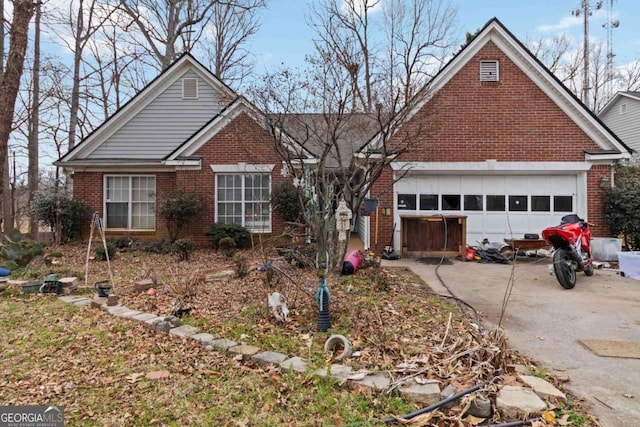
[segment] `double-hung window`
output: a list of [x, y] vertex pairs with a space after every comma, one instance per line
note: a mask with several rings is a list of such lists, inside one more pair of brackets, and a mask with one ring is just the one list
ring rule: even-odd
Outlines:
[[254, 232], [271, 232], [271, 213], [270, 204], [271, 178], [270, 174], [262, 173], [216, 173], [216, 222], [229, 223], [240, 225]]
[[156, 176], [139, 175], [133, 176], [118, 175], [116, 176], [105, 176], [104, 184], [105, 204], [105, 228], [112, 229], [155, 230], [155, 222]]

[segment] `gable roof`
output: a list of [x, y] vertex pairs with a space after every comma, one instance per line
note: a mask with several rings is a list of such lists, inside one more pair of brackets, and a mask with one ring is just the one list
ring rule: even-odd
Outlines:
[[[274, 131], [269, 125], [267, 119], [262, 112], [257, 109], [252, 103], [242, 96], [237, 96], [234, 100], [197, 131], [187, 140], [178, 147], [164, 159], [165, 163], [180, 162], [180, 159], [188, 158], [194, 155], [196, 151], [221, 130], [225, 128], [228, 124], [242, 113], [246, 113], [267, 132], [270, 133]], [[295, 154], [302, 158], [309, 158], [313, 157], [312, 153], [305, 147], [300, 144], [288, 134], [282, 133], [281, 137], [284, 145]]]
[[75, 159], [84, 157], [96, 149], [109, 137], [127, 123], [129, 119], [139, 113], [175, 81], [176, 76], [179, 76], [189, 69], [194, 71], [207, 82], [223, 96], [231, 100], [238, 96], [232, 89], [225, 84], [189, 53], [185, 53], [166, 69], [150, 82], [132, 98], [93, 131], [77, 145], [55, 162], [54, 165], [61, 166]]
[[372, 114], [358, 113], [352, 113], [344, 115], [325, 113], [304, 113], [300, 114], [284, 114], [276, 116], [275, 120], [293, 136], [296, 141], [320, 161], [324, 161], [324, 165], [329, 168], [346, 168], [351, 164], [352, 158], [364, 141], [368, 141], [379, 127], [376, 117]]
[[598, 117], [602, 117], [615, 105], [620, 101], [624, 99], [630, 99], [635, 101], [640, 102], [640, 91], [620, 91], [615, 94], [598, 113]]
[[[413, 99], [407, 106], [408, 110], [403, 113], [403, 121], [409, 120], [442, 88], [489, 42], [493, 43], [524, 73], [570, 118], [601, 148], [602, 152], [608, 159], [615, 158], [629, 158], [631, 149], [627, 146], [599, 120], [597, 116], [587, 107], [537, 58], [495, 17], [488, 21], [473, 39], [453, 57]], [[358, 151], [362, 152], [368, 150], [375, 152], [380, 143], [378, 134], [369, 142]], [[586, 153], [592, 158], [598, 154]]]

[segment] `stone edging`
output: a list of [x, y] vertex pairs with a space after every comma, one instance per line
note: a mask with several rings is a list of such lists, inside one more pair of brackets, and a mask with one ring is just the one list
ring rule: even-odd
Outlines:
[[[258, 347], [225, 339], [216, 339], [211, 334], [201, 332], [191, 325], [179, 325], [179, 319], [159, 316], [131, 309], [123, 305], [107, 306], [107, 298], [68, 295], [59, 297], [60, 300], [81, 308], [88, 306], [99, 308], [114, 316], [144, 323], [156, 333], [164, 332], [178, 337], [196, 340], [207, 349], [231, 353], [240, 356], [244, 360], [251, 360], [261, 366], [275, 366], [282, 372], [307, 373], [307, 360], [297, 356], [290, 357], [281, 353], [269, 351], [263, 351]], [[516, 418], [546, 411], [550, 406], [545, 401], [566, 401], [566, 396], [547, 381], [527, 375], [523, 371], [518, 378], [531, 388], [512, 386], [503, 386], [497, 396], [496, 404], [501, 413], [510, 418]], [[391, 384], [391, 379], [383, 373], [373, 373], [366, 370], [354, 371], [349, 365], [333, 364], [327, 367], [316, 370], [312, 375], [325, 378], [329, 377], [343, 384], [363, 386], [379, 392], [386, 391]], [[455, 391], [450, 386], [441, 391], [438, 382], [432, 380], [422, 384], [412, 380], [395, 388], [403, 398], [419, 404], [432, 405], [453, 395]]]

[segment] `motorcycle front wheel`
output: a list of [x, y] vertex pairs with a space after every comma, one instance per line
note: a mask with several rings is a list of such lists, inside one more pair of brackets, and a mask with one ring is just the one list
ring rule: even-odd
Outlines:
[[576, 281], [576, 271], [566, 250], [562, 249], [559, 249], [555, 251], [553, 258], [554, 272], [557, 279], [563, 288], [568, 289], [574, 288]]

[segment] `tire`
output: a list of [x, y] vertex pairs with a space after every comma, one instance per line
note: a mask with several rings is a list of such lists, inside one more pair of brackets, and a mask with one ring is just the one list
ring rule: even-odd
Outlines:
[[565, 249], [559, 249], [555, 251], [553, 258], [554, 271], [557, 279], [563, 288], [570, 289], [574, 288], [576, 283], [576, 271], [568, 254]]
[[593, 261], [591, 261], [588, 268], [584, 270], [585, 275], [588, 276], [593, 276], [594, 274], [594, 268]]
[[515, 251], [513, 247], [506, 245], [508, 246], [503, 246], [500, 250], [500, 254], [501, 254], [506, 258], [509, 260], [514, 260], [516, 256], [516, 255]]

